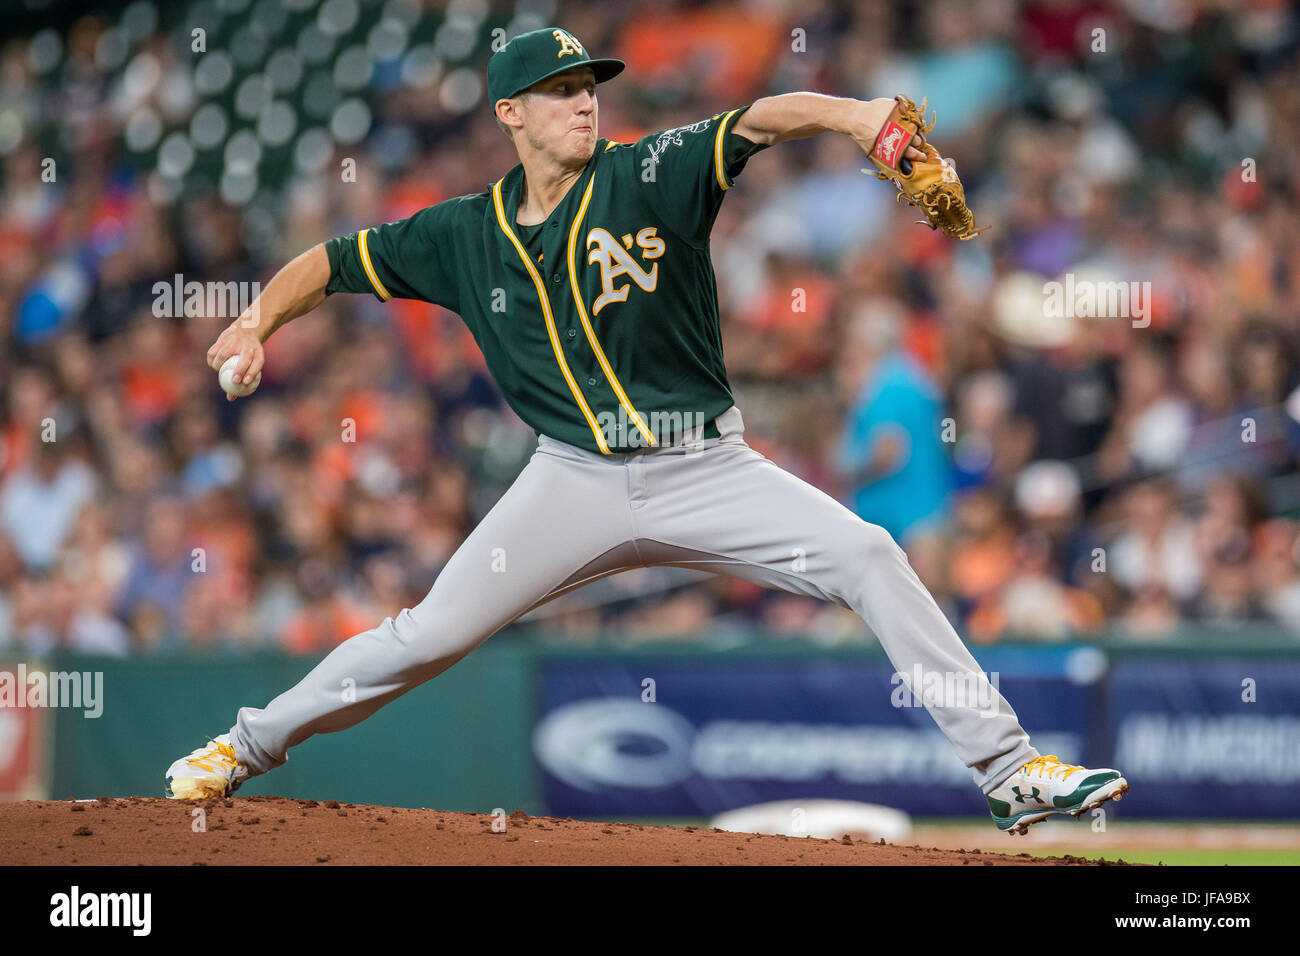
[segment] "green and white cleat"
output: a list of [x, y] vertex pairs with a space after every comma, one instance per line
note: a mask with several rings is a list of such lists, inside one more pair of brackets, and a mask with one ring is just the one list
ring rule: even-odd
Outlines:
[[1119, 771], [1107, 768], [1094, 770], [1062, 763], [1055, 755], [1044, 755], [1026, 763], [1001, 785], [987, 795], [988, 806], [998, 829], [1014, 834], [1025, 834], [1029, 826], [1057, 813], [1068, 814], [1076, 818], [1110, 800], [1119, 801], [1130, 787]]

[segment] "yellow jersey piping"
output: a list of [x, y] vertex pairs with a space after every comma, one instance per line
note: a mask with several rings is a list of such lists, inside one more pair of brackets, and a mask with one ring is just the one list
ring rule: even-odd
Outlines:
[[357, 242], [364, 271], [381, 300], [386, 301], [392, 297], [380, 280], [372, 264], [368, 249], [367, 233], [371, 230], [367, 228], [359, 231]]
[[595, 176], [594, 170], [571, 228], [568, 249], [568, 261], [571, 287], [579, 317], [590, 344], [607, 379], [624, 407], [649, 446], [656, 447], [659, 443], [648, 428], [643, 418], [632, 405], [607, 359], [591, 325], [577, 280], [575, 261], [576, 239], [591, 197]]
[[723, 144], [725, 137], [726, 126], [731, 118], [739, 109], [735, 109], [726, 114], [719, 123], [716, 134], [714, 151], [715, 159], [715, 171], [718, 182], [722, 190], [725, 191], [730, 188], [723, 166]]
[[493, 186], [493, 202], [499, 225], [518, 253], [536, 289], [542, 309], [547, 330], [557, 362], [576, 402], [588, 424], [602, 453], [609, 454], [610, 450], [589, 407], [564, 359], [548, 297], [540, 277], [522, 245], [506, 221], [501, 193], [504, 177]]

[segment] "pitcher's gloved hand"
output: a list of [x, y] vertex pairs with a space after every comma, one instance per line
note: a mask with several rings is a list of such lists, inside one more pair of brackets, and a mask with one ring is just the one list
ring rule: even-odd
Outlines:
[[[902, 95], [897, 95], [896, 105], [877, 136], [869, 155], [879, 179], [892, 180], [899, 190], [898, 198], [905, 198], [912, 205], [921, 209], [926, 218], [923, 222], [955, 238], [964, 240], [972, 238], [989, 227], [975, 227], [973, 214], [966, 205], [964, 190], [951, 161], [940, 156], [934, 147], [924, 137], [934, 126], [934, 119], [927, 125], [923, 116], [928, 100], [918, 108], [915, 102]], [[927, 159], [918, 161], [906, 158], [905, 149], [918, 136]], [[872, 169], [863, 169], [863, 173], [873, 173]]]

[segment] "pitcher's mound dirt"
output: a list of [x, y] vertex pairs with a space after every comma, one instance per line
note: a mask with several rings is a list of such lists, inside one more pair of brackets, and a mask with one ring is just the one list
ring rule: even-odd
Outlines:
[[494, 824], [493, 816], [261, 796], [191, 802], [139, 797], [79, 802], [32, 801], [0, 804], [0, 854], [6, 864], [87, 865], [176, 865], [585, 864], [713, 865], [722, 864], [908, 865], [1059, 865], [1092, 863], [1079, 857], [1033, 858], [1024, 853], [1002, 853], [870, 844], [855, 841], [749, 835], [697, 828], [659, 827], [532, 817], [518, 810]]

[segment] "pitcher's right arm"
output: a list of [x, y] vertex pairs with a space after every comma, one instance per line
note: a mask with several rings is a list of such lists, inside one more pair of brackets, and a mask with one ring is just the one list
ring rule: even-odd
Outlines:
[[[236, 355], [240, 358], [235, 371], [235, 382], [253, 382], [261, 371], [264, 363], [263, 344], [279, 326], [316, 308], [326, 297], [326, 289], [331, 277], [331, 267], [324, 243], [319, 243], [297, 257], [280, 269], [261, 293], [238, 318], [225, 329], [207, 352], [207, 363], [217, 371], [229, 357]], [[235, 396], [227, 395], [228, 400], [234, 401]]]

